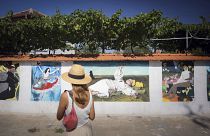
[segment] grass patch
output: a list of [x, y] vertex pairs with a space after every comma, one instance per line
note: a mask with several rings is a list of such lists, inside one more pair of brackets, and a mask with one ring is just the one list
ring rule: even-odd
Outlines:
[[63, 133], [65, 131], [61, 128], [55, 128], [55, 133]]
[[29, 131], [27, 132], [31, 133], [40, 132], [40, 129], [35, 127], [27, 130]]

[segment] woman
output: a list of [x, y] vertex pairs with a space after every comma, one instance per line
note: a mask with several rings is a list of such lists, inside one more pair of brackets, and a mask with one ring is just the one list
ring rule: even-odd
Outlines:
[[[77, 115], [78, 119], [78, 123], [77, 128], [70, 132], [68, 132], [68, 135], [75, 136], [92, 136], [92, 128], [91, 124], [88, 119], [93, 120], [94, 120], [95, 116], [94, 103], [91, 92], [88, 89], [87, 84], [91, 82], [92, 80], [90, 76], [86, 74], [85, 75], [84, 69], [81, 65], [75, 64], [73, 64], [69, 72], [62, 74], [62, 79], [66, 81], [67, 82], [72, 84], [72, 88], [71, 92], [74, 103], [73, 102]], [[57, 119], [60, 120], [63, 118], [64, 114], [68, 114], [71, 110], [72, 104], [72, 100], [70, 96], [69, 95], [69, 91], [64, 91], [61, 96], [57, 112]]]

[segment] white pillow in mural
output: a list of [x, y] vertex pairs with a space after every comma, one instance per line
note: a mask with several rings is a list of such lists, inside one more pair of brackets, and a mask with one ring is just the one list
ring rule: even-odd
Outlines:
[[86, 73], [89, 73], [93, 80], [90, 84], [89, 87], [96, 101], [149, 101], [149, 73], [148, 62], [134, 61], [112, 61], [90, 62], [84, 62], [80, 61], [82, 62], [74, 62], [74, 63], [83, 65], [85, 69]]
[[162, 64], [162, 87], [163, 101], [165, 102], [169, 102], [188, 101], [193, 101], [194, 97], [194, 65], [192, 61], [163, 61]]
[[36, 66], [32, 66], [32, 78], [31, 96], [31, 100], [34, 101], [59, 101], [61, 93], [60, 78], [61, 73], [60, 75], [61, 64], [58, 62], [38, 62]]

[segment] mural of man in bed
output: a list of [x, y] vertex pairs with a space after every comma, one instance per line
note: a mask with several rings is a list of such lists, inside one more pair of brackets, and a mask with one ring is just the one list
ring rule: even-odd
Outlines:
[[83, 65], [85, 67], [86, 73], [90, 73], [90, 75], [93, 79], [89, 87], [94, 97], [94, 100], [99, 101], [149, 101], [149, 64], [148, 62], [136, 61], [127, 61], [123, 62], [119, 61], [112, 61], [94, 62], [76, 61], [78, 62], [74, 62], [74, 63]]

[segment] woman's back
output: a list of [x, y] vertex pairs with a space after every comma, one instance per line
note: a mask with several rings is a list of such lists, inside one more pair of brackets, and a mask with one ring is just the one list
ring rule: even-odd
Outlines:
[[[74, 102], [74, 106], [77, 114], [78, 120], [78, 126], [76, 127], [80, 127], [87, 123], [89, 119], [89, 115], [92, 104], [92, 96], [90, 92], [88, 91], [86, 91], [87, 96], [87, 100], [85, 101], [84, 105], [77, 102], [76, 100], [78, 96], [77, 95], [75, 92], [76, 91], [72, 91]], [[67, 93], [68, 97], [68, 102], [69, 100], [68, 104], [69, 103], [67, 108], [66, 110], [66, 114], [70, 113], [72, 105], [72, 99], [69, 95], [69, 93]]]
[[[78, 120], [77, 128], [70, 132], [68, 132], [68, 135], [75, 136], [92, 136], [92, 126], [90, 121], [89, 123], [89, 119], [94, 120], [95, 117], [94, 102], [92, 98], [92, 95], [88, 89], [88, 85], [92, 80], [92, 78], [87, 74], [86, 74], [84, 69], [81, 65], [75, 64], [74, 63], [69, 71], [62, 74], [62, 79], [71, 84], [73, 89], [72, 94], [74, 102], [73, 104], [75, 108]], [[58, 107], [57, 114], [57, 119], [59, 120], [63, 119], [63, 117], [71, 111], [72, 105], [72, 99], [68, 91], [66, 91], [62, 93]], [[72, 122], [66, 122], [70, 124]]]

